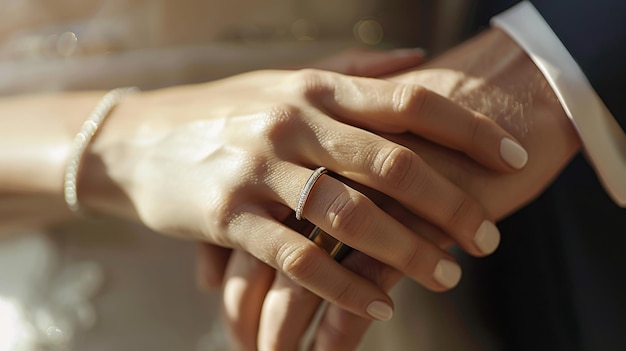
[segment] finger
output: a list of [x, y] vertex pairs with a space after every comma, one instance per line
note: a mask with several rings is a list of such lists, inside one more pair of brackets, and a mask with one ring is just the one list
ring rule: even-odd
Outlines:
[[[327, 131], [325, 135], [319, 135], [319, 142], [307, 140], [302, 142], [308, 143], [295, 151], [297, 158], [306, 160], [311, 164], [322, 165], [335, 172], [354, 181], [375, 189], [399, 201], [414, 213], [444, 230], [469, 253], [475, 256], [490, 255], [500, 243], [500, 234], [496, 226], [489, 219], [483, 207], [476, 201], [449, 180], [438, 173], [416, 154], [409, 149], [369, 132], [331, 120], [326, 120], [311, 128]], [[323, 211], [323, 207], [316, 210]]]
[[239, 250], [234, 250], [225, 274], [225, 282], [223, 294], [222, 312], [225, 326], [232, 350], [255, 350], [260, 316], [264, 298], [272, 283], [274, 276], [274, 270], [247, 253]]
[[[372, 322], [347, 312], [330, 305], [322, 315], [318, 324], [311, 349], [315, 350], [340, 351], [356, 349], [361, 339]], [[341, 263], [349, 269], [375, 283], [387, 292], [402, 278], [402, 273], [395, 269], [359, 252], [354, 252]], [[406, 211], [402, 211], [402, 207], [392, 201], [387, 201], [386, 207], [394, 216], [416, 232], [429, 236], [442, 248], [450, 247], [451, 243], [439, 229]]]
[[231, 249], [226, 248], [203, 242], [199, 242], [197, 248], [197, 257], [196, 280], [198, 285], [202, 290], [207, 291], [213, 290], [221, 287], [226, 268], [231, 253]]
[[277, 274], [273, 284], [267, 294], [263, 305], [258, 340], [259, 350], [297, 350], [302, 338], [310, 324], [321, 301], [318, 297], [281, 274]]
[[[335, 307], [330, 304], [322, 316], [314, 337], [311, 349], [322, 351], [347, 351], [356, 349], [362, 337], [372, 321], [364, 319]], [[344, 265], [366, 278], [372, 281], [387, 291], [391, 289], [401, 278], [402, 274], [398, 271], [380, 262], [358, 252], [354, 252], [343, 261]]]
[[302, 235], [279, 223], [275, 219], [262, 214], [248, 213], [240, 217], [238, 223], [233, 225], [233, 236], [237, 244], [246, 251], [275, 268], [297, 283], [326, 300], [365, 318], [384, 319], [390, 319], [393, 312], [393, 304], [388, 295], [372, 283], [358, 276], [333, 260], [326, 252]]
[[413, 49], [410, 48], [406, 49], [398, 49], [387, 51], [377, 51], [358, 49], [350, 50], [313, 64], [310, 68], [315, 68], [332, 71], [349, 75], [369, 77], [378, 77], [401, 71], [418, 65], [423, 63], [425, 55], [424, 50], [417, 48]]
[[[415, 233], [417, 233], [431, 242], [438, 247], [444, 249], [454, 245], [454, 240], [439, 228], [433, 225], [422, 218], [415, 215], [404, 207], [391, 199], [387, 199], [384, 203], [386, 205], [381, 205], [381, 209], [387, 213]], [[376, 201], [377, 204], [382, 202]]]
[[[327, 175], [322, 175], [317, 182], [309, 195], [304, 207], [304, 217], [317, 225], [324, 231], [348, 245], [396, 268], [431, 290], [442, 291], [454, 287], [460, 279], [461, 269], [451, 255], [406, 227], [376, 206], [370, 199], [339, 181]], [[297, 191], [307, 180], [312, 171], [302, 167], [293, 167], [281, 182], [282, 186], [275, 190], [290, 208], [295, 208], [299, 195]]]
[[385, 212], [414, 232], [427, 239], [442, 249], [446, 249], [454, 244], [454, 240], [439, 228], [408, 210], [394, 199], [380, 192], [341, 176], [335, 175], [336, 178], [349, 186], [365, 195], [376, 204]]
[[477, 161], [486, 166], [499, 171], [513, 171], [523, 168], [527, 161], [527, 153], [517, 141], [494, 121], [479, 113], [465, 108], [419, 85], [401, 84], [378, 79], [358, 78], [327, 72], [305, 71], [302, 76], [306, 96], [314, 103], [322, 103], [322, 108], [341, 121], [380, 132], [400, 133], [410, 132], [439, 144], [464, 152]]
[[[304, 335], [320, 305], [321, 299], [279, 274], [268, 294], [264, 303], [259, 331], [259, 345], [263, 345], [261, 349], [276, 349], [295, 350], [297, 345], [301, 343]], [[349, 350], [356, 346], [369, 325], [369, 320], [358, 317], [348, 312], [342, 313], [340, 308], [332, 306], [321, 320], [322, 324], [317, 333], [318, 345], [323, 350]], [[449, 247], [452, 243], [451, 239], [438, 228], [418, 217], [394, 201], [377, 192], [358, 185], [362, 191], [367, 192], [371, 199], [378, 203], [382, 204], [381, 208], [412, 230], [427, 238], [441, 248]], [[363, 260], [364, 255], [360, 253], [354, 253], [341, 262], [356, 273], [378, 284], [386, 289], [391, 287], [394, 282], [394, 276], [400, 276], [398, 271], [373, 259]]]

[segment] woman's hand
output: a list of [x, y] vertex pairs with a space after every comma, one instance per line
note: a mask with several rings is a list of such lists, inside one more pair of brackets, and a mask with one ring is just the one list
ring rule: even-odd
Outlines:
[[[463, 108], [419, 86], [399, 84], [314, 70], [294, 72], [274, 71], [255, 72], [208, 84], [173, 88], [131, 96], [115, 110], [96, 138], [84, 163], [78, 191], [84, 202], [93, 209], [134, 219], [160, 232], [244, 250], [318, 295], [362, 317], [388, 319], [391, 315], [391, 301], [382, 289], [344, 268], [306, 238], [282, 223], [293, 214], [300, 190], [314, 168], [322, 165], [341, 176], [377, 190], [396, 199], [412, 212], [439, 227], [472, 255], [482, 256], [495, 250], [499, 240], [499, 233], [480, 205], [446, 179], [438, 175], [412, 151], [348, 123], [380, 132], [399, 133], [410, 132], [465, 153], [498, 171], [511, 172], [524, 165], [511, 161], [522, 152], [511, 136], [486, 117]], [[449, 254], [388, 215], [362, 194], [330, 176], [321, 176], [304, 209], [304, 216], [333, 236], [360, 251], [396, 268], [432, 290], [441, 291], [453, 287], [460, 277], [460, 269]]]
[[[424, 62], [424, 51], [420, 49], [413, 49], [409, 48], [384, 51], [367, 50], [358, 48], [352, 48], [320, 60], [315, 61], [303, 66], [295, 67], [293, 69], [315, 68], [354, 76], [371, 77], [377, 77], [391, 74], [414, 67]], [[204, 242], [199, 242], [197, 267], [196, 274], [198, 285], [204, 290], [208, 290], [221, 288], [231, 249]]]

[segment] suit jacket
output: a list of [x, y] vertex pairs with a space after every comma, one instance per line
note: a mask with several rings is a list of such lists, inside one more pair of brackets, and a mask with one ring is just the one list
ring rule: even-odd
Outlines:
[[[583, 157], [579, 155], [564, 171], [545, 193], [528, 206], [499, 224], [504, 237], [501, 247], [493, 257], [477, 262], [481, 271], [489, 273], [476, 278], [495, 318], [493, 326], [501, 337], [505, 350], [626, 350], [626, 210], [615, 205], [603, 190], [594, 173]], [[581, 67], [594, 88], [622, 126], [626, 126], [626, 0], [537, 0], [532, 2], [549, 24]], [[516, 1], [483, 0], [478, 2], [476, 8], [476, 26], [486, 26], [489, 18], [516, 3]]]

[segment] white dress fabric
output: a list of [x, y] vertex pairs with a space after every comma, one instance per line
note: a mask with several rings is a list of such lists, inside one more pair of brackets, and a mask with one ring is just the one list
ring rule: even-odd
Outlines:
[[[0, 351], [66, 351], [153, 350], [228, 351], [220, 318], [220, 292], [205, 293], [197, 289], [195, 279], [195, 244], [164, 237], [139, 227], [113, 221], [101, 221], [94, 230], [94, 223], [75, 223], [62, 227], [53, 233], [25, 232], [0, 238]], [[415, 283], [405, 279], [394, 290], [392, 295], [397, 306], [396, 313], [390, 322], [373, 322], [358, 351], [393, 350], [482, 350], [498, 349], [488, 335], [481, 335], [480, 326], [466, 326], [467, 318], [461, 318], [458, 308], [445, 295], [429, 293]]]
[[196, 287], [194, 277], [195, 251], [192, 243], [165, 238], [140, 228], [113, 222], [101, 222], [94, 231], [93, 226], [79, 223], [64, 227], [54, 233], [29, 232], [0, 239], [0, 333], [0, 351], [123, 350], [227, 350], [223, 336], [219, 331], [219, 293], [201, 293]]

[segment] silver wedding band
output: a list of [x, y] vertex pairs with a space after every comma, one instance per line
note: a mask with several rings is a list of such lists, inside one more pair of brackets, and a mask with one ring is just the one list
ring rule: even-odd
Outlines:
[[[315, 226], [307, 236], [309, 239], [329, 254], [334, 260], [338, 261], [342, 259], [351, 251], [351, 248], [327, 233], [317, 226]], [[313, 172], [306, 182], [299, 195], [298, 202], [295, 209], [295, 215], [297, 220], [302, 220], [302, 214], [308, 198], [315, 184], [323, 174], [327, 173], [327, 169], [324, 167], [319, 167], [313, 171]]]
[[327, 169], [324, 167], [319, 167], [313, 171], [313, 172], [306, 182], [301, 191], [299, 196], [297, 205], [295, 209], [295, 215], [297, 220], [301, 220], [303, 211], [307, 200], [309, 196], [312, 189], [317, 181], [323, 174], [327, 172]]

